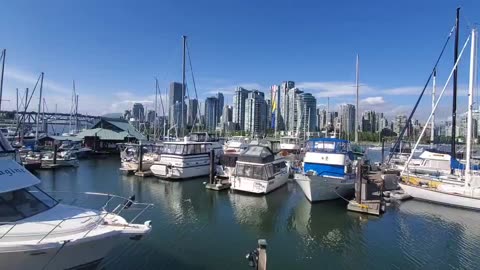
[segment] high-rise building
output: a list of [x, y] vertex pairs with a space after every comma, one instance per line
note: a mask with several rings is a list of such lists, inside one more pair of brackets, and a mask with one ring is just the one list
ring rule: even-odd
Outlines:
[[295, 134], [297, 133], [298, 123], [298, 118], [299, 120], [298, 114], [303, 112], [298, 111], [299, 108], [298, 103], [300, 98], [300, 94], [304, 93], [303, 92], [297, 88], [293, 88], [288, 91], [288, 117], [286, 129], [289, 133]]
[[265, 100], [264, 93], [257, 90], [254, 90], [249, 93], [247, 98], [245, 102], [245, 131], [249, 132], [252, 134], [264, 134], [266, 130], [267, 119], [266, 112], [266, 104]]
[[297, 127], [296, 129], [297, 133], [302, 132], [311, 132], [316, 131], [316, 123], [317, 125], [316, 116], [316, 103], [317, 105], [316, 99], [312, 94], [308, 93], [299, 93], [297, 96], [297, 108], [296, 112], [297, 116]]
[[205, 126], [207, 130], [212, 131], [216, 129], [217, 119], [218, 99], [215, 97], [207, 97], [205, 101]]
[[339, 114], [340, 119], [341, 131], [346, 138], [349, 139], [353, 138], [355, 131], [355, 106], [351, 104], [342, 104], [340, 107], [340, 116]]
[[147, 117], [147, 122], [152, 123], [152, 125], [155, 121], [156, 115], [155, 116], [155, 111], [153, 110], [148, 110]]
[[[407, 116], [405, 115], [398, 115], [395, 117], [394, 128], [394, 132], [397, 133], [398, 136], [405, 127], [407, 122]], [[407, 135], [408, 135], [408, 133], [404, 134]]]
[[265, 110], [266, 116], [266, 129], [271, 129], [272, 125], [272, 106], [270, 98], [265, 100], [266, 106]]
[[278, 124], [278, 130], [287, 130], [290, 125], [289, 120], [291, 119], [290, 117], [290, 113], [289, 109], [290, 105], [289, 96], [289, 90], [295, 88], [295, 83], [292, 81], [286, 81], [281, 84], [280, 89], [280, 102], [279, 106], [280, 110]]
[[320, 131], [326, 129], [328, 122], [327, 115], [327, 111], [324, 109], [317, 108], [317, 129]]
[[369, 110], [364, 112], [363, 113], [361, 123], [361, 130], [364, 132], [376, 132], [377, 130], [377, 113], [376, 115], [375, 111]]
[[198, 100], [196, 99], [191, 99], [188, 101], [187, 118], [187, 124], [188, 126], [192, 126], [198, 124], [198, 122], [197, 115], [199, 110], [198, 105]]
[[224, 97], [223, 93], [219, 92], [218, 92], [216, 96], [217, 100], [217, 121], [216, 119], [217, 124], [220, 123], [220, 119], [223, 113], [224, 103]]
[[248, 95], [251, 91], [241, 87], [237, 87], [237, 88], [234, 94], [233, 101], [233, 122], [237, 124], [239, 130], [245, 130], [245, 102], [248, 96]]
[[226, 105], [225, 107], [224, 105], [222, 116], [222, 122], [224, 123], [233, 122], [233, 107], [231, 106]]
[[[177, 124], [179, 128], [185, 127], [187, 122], [186, 116], [187, 114], [186, 109], [186, 105], [182, 97], [182, 83], [177, 82], [173, 82], [170, 84], [169, 95], [169, 122], [171, 126]], [[182, 117], [181, 111], [183, 107], [185, 110]], [[179, 122], [183, 121], [183, 125]]]
[[144, 120], [144, 108], [142, 104], [140, 103], [136, 103], [132, 105], [134, 106], [133, 107], [132, 112], [133, 112], [133, 116], [137, 122], [138, 121], [143, 122]]

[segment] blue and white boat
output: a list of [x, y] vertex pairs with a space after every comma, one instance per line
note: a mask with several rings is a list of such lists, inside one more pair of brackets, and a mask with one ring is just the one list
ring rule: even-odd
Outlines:
[[309, 201], [313, 202], [336, 199], [353, 195], [354, 191], [354, 184], [356, 176], [356, 162], [349, 141], [335, 138], [310, 139], [306, 144], [305, 151], [306, 151], [301, 170], [295, 173], [294, 178], [303, 191]]

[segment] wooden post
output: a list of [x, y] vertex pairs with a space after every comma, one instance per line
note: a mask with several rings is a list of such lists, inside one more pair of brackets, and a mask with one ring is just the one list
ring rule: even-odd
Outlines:
[[355, 201], [360, 204], [361, 203], [361, 199], [362, 181], [362, 167], [363, 163], [364, 162], [360, 161], [357, 166], [357, 171], [355, 185]]
[[266, 270], [267, 268], [267, 251], [266, 253], [267, 245], [267, 241], [264, 239], [259, 239], [258, 242], [258, 249], [257, 247], [258, 253], [258, 265], [257, 269], [260, 270]]
[[139, 160], [138, 161], [139, 165], [137, 169], [138, 172], [142, 172], [143, 170], [143, 147], [141, 141], [139, 143], [139, 147], [138, 156]]
[[385, 145], [385, 140], [382, 136], [382, 143], [381, 158], [381, 162], [383, 166], [384, 161], [384, 157], [385, 147], [384, 149]]
[[214, 184], [215, 168], [215, 151], [216, 150], [212, 149], [210, 151], [210, 178], [209, 180], [210, 184]]
[[53, 164], [56, 164], [57, 162], [57, 153], [58, 147], [57, 143], [54, 142], [53, 155]]

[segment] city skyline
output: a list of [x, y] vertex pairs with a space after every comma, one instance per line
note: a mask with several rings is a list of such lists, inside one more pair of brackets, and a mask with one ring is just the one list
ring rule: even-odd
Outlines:
[[[189, 35], [189, 46], [200, 101], [219, 91], [225, 94], [225, 104], [232, 104], [235, 88], [239, 86], [249, 89], [257, 89], [266, 93], [272, 84], [289, 79], [295, 81], [298, 88], [311, 93], [317, 100], [318, 105], [325, 104], [328, 95], [332, 109], [342, 104], [354, 103], [355, 55], [360, 54], [360, 112], [376, 108], [383, 110], [391, 117], [400, 113], [408, 113], [413, 106], [412, 100], [421, 90], [436, 57], [454, 21], [454, 12], [457, 5], [462, 5], [461, 43], [470, 23], [478, 21], [478, 15], [472, 12], [480, 7], [476, 1], [454, 1], [446, 3], [435, 1], [405, 2], [398, 6], [385, 3], [366, 5], [355, 3], [348, 7], [334, 3], [311, 3], [297, 6], [261, 4], [251, 11], [248, 4], [236, 3], [234, 9], [251, 13], [253, 21], [234, 25], [227, 14], [231, 7], [218, 2], [214, 11], [196, 4], [184, 5], [177, 3], [155, 3], [134, 5], [118, 2], [95, 3], [97, 10], [91, 8], [94, 2], [84, 1], [67, 6], [54, 3], [19, 2], [15, 1], [4, 4], [5, 14], [0, 20], [4, 24], [15, 22], [15, 27], [5, 30], [0, 48], [7, 48], [7, 55], [3, 104], [5, 108], [14, 108], [15, 89], [32, 88], [40, 72], [45, 72], [45, 98], [50, 112], [57, 104], [59, 111], [69, 111], [64, 97], [69, 94], [72, 79], [76, 79], [80, 112], [100, 115], [104, 113], [121, 112], [138, 102], [152, 105], [154, 97], [154, 77], [158, 76], [162, 95], [166, 92], [170, 81], [181, 81], [181, 34]], [[185, 22], [167, 23], [175, 14], [167, 14], [159, 22], [152, 10], [183, 10], [190, 15]], [[273, 21], [263, 16], [264, 12], [282, 14], [286, 12], [303, 15], [287, 24], [281, 20]], [[467, 66], [461, 62], [459, 94], [466, 95]], [[439, 81], [444, 81], [451, 66], [451, 57], [446, 57], [439, 70]], [[437, 119], [446, 119], [451, 105], [447, 98]], [[193, 95], [191, 72], [187, 70], [187, 86]], [[104, 18], [102, 10], [109, 8], [115, 4], [109, 18]], [[419, 118], [425, 117], [428, 106], [420, 106]], [[132, 26], [125, 23], [124, 14], [134, 18]], [[459, 109], [466, 103], [466, 98], [459, 98]], [[282, 42], [274, 42], [282, 36], [290, 37]], [[449, 44], [446, 53], [451, 54], [453, 50]], [[342, 18], [342, 25], [338, 24], [338, 18]], [[216, 19], [210, 19], [213, 11]], [[321, 25], [331, 24], [327, 29]], [[296, 68], [281, 68], [290, 65]], [[319, 12], [322, 16], [311, 16]], [[141, 33], [135, 30], [145, 28]]]

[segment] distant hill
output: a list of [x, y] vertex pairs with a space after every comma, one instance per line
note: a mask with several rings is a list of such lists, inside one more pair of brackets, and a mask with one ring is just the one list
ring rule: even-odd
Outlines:
[[123, 118], [123, 114], [121, 113], [108, 113], [103, 115], [102, 116], [102, 117], [113, 118]]

